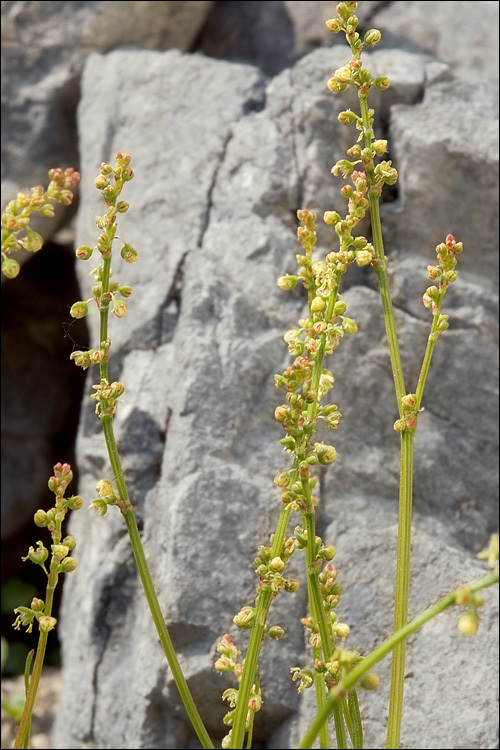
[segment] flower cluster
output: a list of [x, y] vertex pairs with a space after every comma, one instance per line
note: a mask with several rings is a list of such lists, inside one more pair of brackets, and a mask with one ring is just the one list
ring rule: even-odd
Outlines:
[[97, 515], [102, 516], [106, 514], [109, 505], [116, 505], [121, 508], [123, 508], [123, 502], [119, 496], [115, 492], [111, 481], [106, 479], [102, 479], [98, 481], [96, 489], [100, 497], [93, 499], [88, 509], [92, 509], [96, 511]]
[[[133, 171], [130, 167], [131, 155], [118, 153], [116, 159], [116, 164], [114, 168], [105, 163], [101, 163], [101, 172], [95, 181], [95, 186], [99, 189], [106, 204], [107, 210], [105, 214], [96, 218], [96, 223], [101, 231], [95, 247], [82, 245], [77, 248], [76, 255], [79, 260], [89, 260], [96, 250], [100, 253], [103, 263], [90, 272], [95, 281], [92, 291], [99, 311], [110, 307], [117, 318], [125, 317], [127, 310], [125, 299], [129, 297], [132, 291], [129, 285], [110, 281], [110, 264], [112, 253], [112, 243], [116, 239], [117, 223], [117, 215], [128, 211], [129, 204], [118, 199], [125, 183], [133, 179]], [[75, 303], [71, 308], [70, 313], [72, 317], [79, 319], [87, 315], [89, 300], [83, 300]], [[124, 242], [121, 252], [122, 259], [127, 263], [135, 262], [138, 258], [137, 251], [129, 244]], [[89, 362], [78, 356], [82, 352], [77, 352], [73, 358], [82, 367], [88, 367]]]
[[[46, 217], [53, 217], [55, 213], [52, 202], [70, 205], [73, 199], [72, 189], [76, 186], [80, 179], [80, 174], [72, 168], [64, 170], [58, 168], [48, 171], [50, 182], [45, 192], [42, 186], [32, 188], [29, 195], [24, 193], [18, 193], [17, 198], [9, 202], [1, 218], [2, 273], [9, 278], [14, 278], [18, 275], [20, 268], [19, 263], [13, 259], [7, 256], [21, 247], [30, 252], [36, 252], [41, 249], [43, 242], [42, 236], [30, 228], [30, 216], [33, 212], [37, 212]], [[23, 236], [17, 236], [23, 231]]]
[[[217, 652], [222, 655], [216, 660], [214, 667], [220, 672], [234, 672], [238, 683], [241, 682], [243, 671], [242, 663], [236, 660], [240, 653], [229, 634], [224, 634], [217, 645]], [[254, 683], [251, 688], [245, 725], [247, 730], [250, 730], [253, 720], [254, 714], [260, 710], [262, 703], [261, 690], [258, 683]], [[231, 726], [234, 718], [238, 697], [238, 690], [235, 688], [229, 688], [223, 692], [222, 698], [229, 702], [231, 710], [224, 716], [223, 721], [226, 726]], [[232, 744], [231, 729], [228, 734], [224, 737], [221, 744], [223, 748], [230, 748]]]
[[431, 309], [434, 317], [431, 335], [433, 341], [437, 340], [440, 334], [448, 328], [448, 315], [441, 314], [441, 304], [445, 293], [450, 283], [455, 282], [458, 276], [458, 272], [455, 268], [457, 261], [455, 256], [463, 251], [463, 244], [457, 241], [453, 235], [448, 234], [444, 242], [436, 246], [436, 251], [438, 266], [427, 266], [428, 277], [431, 281], [435, 281], [439, 279], [439, 286], [433, 285], [428, 287], [422, 298], [424, 306]]
[[23, 561], [29, 560], [34, 563], [40, 565], [49, 578], [47, 602], [35, 597], [32, 601], [30, 607], [18, 607], [13, 611], [18, 615], [13, 626], [18, 631], [22, 625], [27, 628], [27, 632], [31, 632], [35, 619], [38, 623], [41, 631], [48, 632], [56, 626], [56, 619], [51, 616], [52, 594], [60, 574], [75, 571], [78, 562], [68, 554], [77, 546], [74, 537], [69, 535], [63, 538], [61, 528], [68, 510], [77, 510], [82, 507], [83, 501], [80, 496], [64, 497], [67, 488], [73, 477], [70, 465], [58, 463], [54, 467], [54, 475], [49, 479], [48, 487], [55, 495], [55, 502], [54, 507], [47, 511], [40, 509], [35, 512], [34, 519], [36, 526], [48, 529], [52, 537], [50, 569], [48, 572], [45, 565], [49, 555], [49, 550], [38, 540], [36, 550], [31, 546]]

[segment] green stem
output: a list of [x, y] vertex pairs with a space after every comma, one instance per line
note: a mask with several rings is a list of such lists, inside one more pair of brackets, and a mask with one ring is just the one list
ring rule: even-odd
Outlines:
[[[120, 508], [126, 524], [136, 563], [157, 632], [168, 663], [184, 706], [194, 729], [203, 748], [213, 748], [214, 746], [202, 721], [183, 674], [162, 614], [142, 545], [133, 508], [128, 495], [113, 429], [113, 416], [101, 415], [101, 422], [113, 475], [120, 500]], [[109, 307], [105, 307], [100, 309], [100, 341], [107, 340]], [[111, 259], [104, 259], [102, 285], [104, 293], [108, 289]], [[108, 377], [108, 363], [103, 361], [100, 365], [100, 374], [101, 380]]]
[[[40, 630], [38, 644], [31, 677], [21, 720], [15, 742], [13, 747], [16, 749], [24, 748], [28, 743], [30, 730], [31, 720], [44, 660], [49, 632]], [[50, 617], [52, 612], [54, 593], [58, 578], [57, 563], [52, 560], [46, 590], [46, 595], [44, 612], [44, 616]]]
[[[273, 596], [270, 586], [262, 586], [259, 591], [256, 604], [256, 611], [252, 626], [248, 647], [244, 662], [242, 678], [239, 687], [238, 696], [231, 735], [231, 747], [240, 749], [243, 745], [248, 705], [251, 689], [255, 681], [260, 650], [264, 639], [268, 613]], [[277, 556], [281, 552], [290, 514], [290, 510], [283, 505], [279, 518], [273, 542], [271, 557]]]
[[[344, 693], [354, 686], [356, 682], [399, 643], [404, 641], [409, 635], [455, 603], [457, 593], [459, 589], [455, 589], [435, 604], [413, 619], [403, 628], [392, 635], [372, 652], [352, 670], [339, 684], [335, 693], [330, 693], [321, 712], [315, 718], [298, 746], [298, 750], [306, 750], [311, 747], [322, 726], [327, 720], [330, 712], [335, 705], [339, 705]], [[473, 592], [498, 583], [499, 578], [498, 569], [472, 584], [465, 585], [469, 592]]]
[[[405, 430], [401, 435], [400, 484], [396, 584], [394, 616], [394, 632], [400, 631], [407, 623], [408, 611], [409, 585], [411, 541], [412, 488], [413, 462], [413, 431]], [[405, 665], [406, 642], [402, 640], [396, 645], [393, 651], [389, 711], [387, 741], [387, 748], [399, 748], [399, 743], [403, 701]]]

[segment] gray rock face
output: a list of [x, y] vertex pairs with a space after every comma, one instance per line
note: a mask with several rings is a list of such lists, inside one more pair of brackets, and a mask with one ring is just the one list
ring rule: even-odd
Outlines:
[[[119, 222], [119, 235], [138, 249], [141, 259], [131, 267], [115, 263], [115, 278], [134, 287], [126, 319], [112, 322], [111, 377], [125, 383], [126, 391], [115, 420], [115, 428], [154, 581], [186, 675], [215, 742], [223, 736], [221, 692], [230, 684], [213, 670], [216, 643], [242, 605], [253, 602], [256, 581], [251, 564], [258, 545], [268, 543], [281, 503], [272, 476], [287, 466], [273, 412], [283, 397], [274, 388], [272, 376], [290, 362], [281, 336], [304, 312], [304, 296], [278, 290], [275, 278], [294, 269], [296, 208], [346, 211], [330, 167], [353, 141], [353, 132], [337, 124], [337, 112], [355, 104], [350, 95], [333, 97], [326, 89], [326, 79], [348, 58], [345, 49], [317, 50], [269, 82], [252, 66], [210, 60], [201, 56], [131, 50], [90, 56], [84, 71], [79, 119], [83, 182], [77, 241], [95, 244], [95, 216], [104, 211], [92, 182], [102, 161], [112, 161], [117, 151], [132, 153], [135, 176], [122, 195], [132, 208]], [[394, 82], [388, 93], [374, 92], [378, 133], [389, 138], [391, 154], [402, 174], [396, 189], [388, 193], [382, 210], [409, 391], [414, 389], [431, 317], [419, 301], [428, 283], [425, 267], [434, 260], [434, 247], [450, 231], [466, 244], [458, 281], [444, 299], [453, 325], [438, 342], [425, 400], [415, 455], [415, 552], [411, 615], [457, 584], [481, 576], [483, 568], [474, 557], [496, 526], [494, 393], [496, 381], [494, 246], [484, 223], [496, 213], [497, 152], [479, 147], [478, 126], [490, 134], [495, 112], [491, 91], [460, 88], [442, 65], [425, 54], [392, 50], [371, 53], [368, 66]], [[82, 511], [72, 518], [71, 531], [77, 540], [78, 572], [67, 579], [61, 618], [65, 680], [53, 747], [106, 748], [195, 747], [148, 613], [119, 512], [98, 519]], [[346, 645], [366, 651], [390, 633], [396, 537], [398, 439], [392, 427], [396, 412], [379, 297], [371, 273], [358, 268], [346, 277], [347, 312], [359, 321], [359, 333], [342, 341], [330, 364], [336, 379], [333, 397], [344, 416], [334, 441], [339, 459], [321, 476], [318, 532], [337, 548], [336, 562], [345, 591], [338, 610], [352, 630]], [[493, 594], [488, 594], [481, 631], [471, 643], [455, 632], [456, 611], [410, 639], [403, 741], [406, 747], [490, 747], [497, 727], [492, 713], [495, 610]], [[270, 620], [285, 627], [286, 638], [266, 645], [261, 667], [264, 705], [256, 720], [255, 741], [265, 748], [293, 746], [312, 718], [310, 695], [299, 701], [288, 670], [309, 661], [300, 619], [306, 614], [305, 586], [294, 595], [280, 594]], [[78, 443], [81, 477], [80, 494], [91, 501], [97, 479], [111, 477], [93, 401], [85, 401]], [[379, 694], [361, 696], [367, 747], [383, 746], [389, 664], [382, 664]], [[320, 249], [336, 249], [334, 231], [320, 227]], [[83, 290], [95, 259], [78, 267]], [[298, 552], [292, 566], [303, 579]], [[246, 641], [241, 630], [234, 635], [241, 649]], [[479, 126], [476, 114], [480, 95], [483, 115]], [[99, 328], [91, 319], [92, 342]], [[97, 376], [89, 374], [88, 393]]]

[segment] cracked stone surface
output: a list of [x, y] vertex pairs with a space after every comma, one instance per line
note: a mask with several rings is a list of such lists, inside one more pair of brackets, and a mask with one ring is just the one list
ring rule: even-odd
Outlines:
[[[134, 286], [126, 319], [112, 322], [111, 378], [123, 381], [127, 390], [115, 420], [119, 448], [160, 600], [186, 675], [215, 742], [223, 736], [221, 694], [229, 683], [212, 669], [216, 643], [242, 605], [253, 602], [255, 582], [251, 564], [258, 544], [266, 544], [278, 513], [279, 495], [271, 479], [287, 464], [273, 412], [282, 399], [272, 379], [289, 362], [282, 335], [301, 316], [305, 301], [299, 290], [286, 294], [276, 286], [276, 277], [294, 269], [296, 208], [344, 210], [329, 168], [351, 143], [353, 132], [339, 126], [335, 115], [354, 101], [327, 93], [324, 82], [346, 57], [343, 49], [315, 51], [271, 80], [251, 66], [210, 60], [201, 56], [126, 50], [90, 56], [83, 75], [79, 125], [83, 181], [78, 226], [78, 244], [95, 244], [95, 217], [103, 210], [92, 182], [101, 161], [111, 161], [117, 150], [132, 153], [135, 176], [122, 195], [132, 208], [119, 222], [119, 235], [139, 249], [138, 263], [115, 268], [115, 279]], [[495, 216], [496, 150], [477, 148], [477, 93], [457, 88], [448, 69], [428, 54], [383, 49], [371, 55], [369, 68], [389, 74], [393, 84], [387, 93], [375, 92], [378, 134], [387, 134], [401, 170], [399, 187], [386, 195], [383, 217], [408, 383], [415, 383], [430, 321], [419, 300], [428, 283], [425, 270], [442, 235], [451, 231], [466, 245], [462, 274], [445, 299], [453, 320], [449, 331], [439, 341], [425, 399], [415, 459], [415, 564], [410, 610], [413, 614], [457, 584], [481, 576], [483, 568], [474, 557], [496, 526], [495, 342], [497, 289], [491, 278], [497, 253], [485, 228], [485, 217]], [[66, 582], [61, 624], [65, 673], [52, 747], [195, 748], [144, 603], [127, 538], [118, 512], [99, 518], [73, 513], [71, 530], [78, 542], [79, 571]], [[339, 460], [320, 476], [319, 533], [337, 548], [339, 579], [345, 587], [340, 616], [352, 626], [347, 647], [369, 649], [390, 632], [397, 501], [397, 441], [392, 427], [396, 414], [378, 293], [366, 268], [347, 273], [347, 312], [359, 321], [359, 333], [343, 340], [331, 364], [336, 380], [333, 396], [344, 417], [334, 438]], [[450, 613], [410, 641], [403, 736], [406, 747], [422, 747], [422, 725], [429, 726], [428, 747], [490, 747], [497, 729], [491, 709], [496, 683], [491, 672], [496, 656], [494, 596], [488, 596], [479, 637], [465, 643], [455, 628], [456, 613]], [[266, 748], [293, 747], [311, 719], [310, 695], [299, 701], [288, 669], [308, 662], [300, 619], [306, 612], [305, 590], [278, 597], [270, 621], [285, 626], [286, 638], [267, 645], [261, 668], [264, 703], [256, 725], [255, 742]], [[92, 401], [86, 399], [79, 434], [80, 494], [91, 500], [98, 478], [111, 476]], [[379, 669], [382, 685], [377, 695], [362, 695], [362, 715], [368, 718], [365, 747], [382, 747], [389, 676], [386, 663]], [[482, 126], [490, 134], [496, 114], [491, 92], [481, 88]], [[451, 170], [454, 189], [430, 190], [444, 170]], [[332, 232], [320, 227], [320, 249], [332, 247]], [[87, 284], [91, 262], [77, 265], [83, 289]], [[436, 99], [444, 112], [459, 112], [461, 117], [435, 118]], [[470, 163], [476, 164], [473, 195], [468, 187]], [[291, 563], [300, 576], [302, 562], [297, 555]], [[96, 318], [90, 320], [92, 341], [98, 331]], [[469, 198], [482, 208], [469, 212]], [[464, 143], [460, 159], [454, 144]]]

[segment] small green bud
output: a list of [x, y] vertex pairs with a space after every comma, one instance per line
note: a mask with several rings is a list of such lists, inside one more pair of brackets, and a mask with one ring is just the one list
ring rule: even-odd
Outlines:
[[325, 301], [322, 297], [317, 296], [312, 300], [311, 305], [311, 311], [314, 313], [320, 312], [324, 310], [326, 306], [326, 302]]
[[278, 279], [277, 283], [280, 288], [284, 290], [292, 290], [296, 285], [297, 281], [297, 277], [289, 275], [290, 276], [283, 276]]
[[65, 558], [68, 554], [69, 550], [67, 546], [63, 544], [58, 544], [56, 545], [52, 545], [51, 548], [53, 555], [54, 559], [59, 562]]
[[323, 218], [324, 223], [329, 226], [333, 226], [340, 221], [340, 215], [336, 212], [332, 211], [328, 211], [324, 213]]
[[334, 19], [329, 19], [325, 22], [327, 27], [332, 33], [337, 34], [342, 28], [342, 22], [340, 19], [336, 18]]
[[362, 267], [368, 265], [372, 262], [373, 258], [372, 253], [367, 250], [361, 250], [356, 253], [356, 263], [358, 267]]
[[106, 187], [110, 185], [109, 181], [105, 175], [101, 174], [96, 177], [94, 183], [95, 187], [100, 190], [104, 189]]
[[352, 78], [352, 69], [347, 65], [336, 70], [334, 74], [334, 78], [340, 83], [349, 83]]
[[374, 673], [367, 673], [360, 681], [360, 683], [363, 688], [369, 690], [376, 690], [379, 685], [379, 677]]
[[358, 328], [357, 324], [354, 319], [348, 318], [343, 318], [342, 325], [342, 329], [347, 333], [352, 335], [353, 334], [357, 332]]
[[283, 560], [279, 557], [275, 557], [271, 560], [270, 564], [270, 568], [277, 572], [281, 572], [285, 569], [285, 564]]
[[340, 112], [337, 118], [340, 123], [345, 125], [349, 125], [356, 121], [359, 117], [349, 109]]
[[125, 262], [130, 263], [137, 261], [138, 257], [137, 251], [129, 243], [125, 243], [121, 251], [121, 256]]
[[335, 549], [333, 545], [328, 545], [324, 547], [323, 546], [322, 555], [322, 556], [325, 560], [330, 561], [334, 558], [336, 553]]
[[45, 217], [51, 218], [54, 217], [55, 213], [53, 206], [50, 204], [45, 204], [39, 209], [41, 214]]
[[364, 38], [364, 43], [370, 46], [375, 46], [380, 42], [381, 38], [381, 32], [377, 29], [370, 29], [365, 33]]
[[394, 430], [398, 431], [399, 432], [403, 432], [405, 429], [406, 425], [405, 420], [401, 419], [399, 419], [395, 421], [394, 426]]
[[127, 298], [131, 295], [132, 291], [132, 288], [128, 285], [124, 285], [119, 287], [119, 291], [122, 297]]
[[8, 257], [4, 257], [2, 261], [2, 271], [6, 277], [11, 279], [15, 278], [19, 274], [20, 266], [18, 262]]
[[45, 604], [43, 600], [37, 597], [32, 598], [31, 606], [30, 604], [32, 610], [36, 612], [41, 612], [44, 610]]
[[284, 632], [285, 632], [283, 628], [279, 626], [272, 626], [269, 630], [267, 634], [267, 635], [273, 639], [277, 640], [281, 638], [284, 634]]
[[59, 571], [63, 573], [67, 573], [72, 572], [77, 568], [78, 564], [75, 558], [70, 557], [66, 557], [59, 565]]
[[67, 498], [66, 503], [67, 507], [72, 510], [79, 510], [83, 505], [83, 499], [82, 497], [77, 495], [78, 496], [73, 496], [69, 498]]
[[92, 256], [94, 248], [88, 246], [82, 245], [77, 248], [75, 252], [76, 257], [81, 260], [88, 260]]
[[48, 523], [47, 514], [43, 509], [38, 509], [34, 515], [34, 522], [36, 526], [41, 527], [46, 527]]
[[289, 579], [285, 581], [284, 587], [285, 591], [289, 593], [293, 593], [299, 589], [300, 583], [297, 579]]
[[390, 79], [385, 76], [381, 76], [374, 79], [373, 83], [378, 89], [382, 90], [386, 90], [390, 85]]
[[439, 316], [437, 324], [437, 329], [440, 333], [441, 332], [445, 331], [449, 326], [449, 321], [448, 323], [449, 316], [444, 314]]
[[334, 462], [336, 458], [336, 450], [333, 446], [327, 445], [323, 443], [315, 443], [314, 448], [317, 454], [319, 462], [323, 465], [328, 465]]
[[346, 310], [347, 306], [345, 302], [343, 300], [339, 300], [335, 303], [334, 308], [334, 314], [337, 316], [342, 316]]
[[71, 317], [76, 319], [80, 319], [86, 316], [88, 312], [88, 303], [85, 301], [78, 301], [71, 306], [70, 313]]
[[112, 310], [116, 317], [121, 318], [125, 316], [127, 312], [127, 306], [125, 302], [121, 300], [114, 298], [112, 305]]

